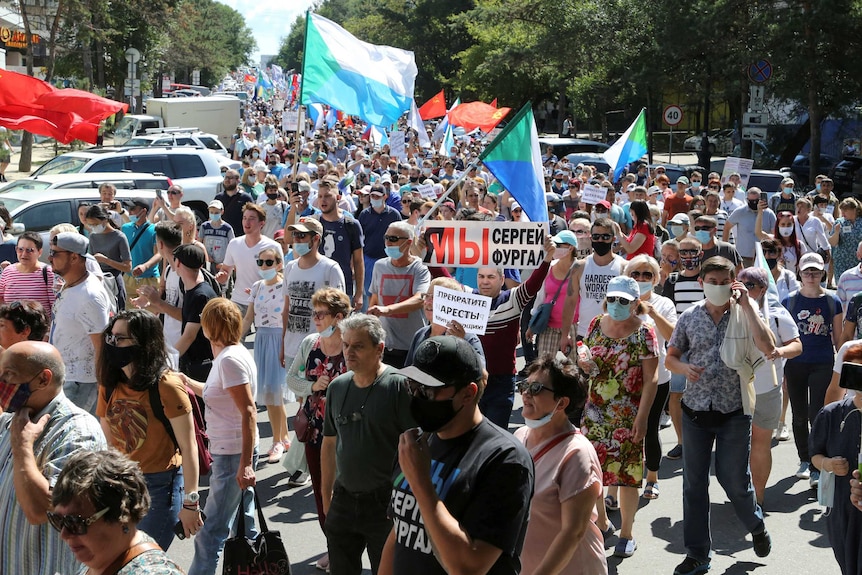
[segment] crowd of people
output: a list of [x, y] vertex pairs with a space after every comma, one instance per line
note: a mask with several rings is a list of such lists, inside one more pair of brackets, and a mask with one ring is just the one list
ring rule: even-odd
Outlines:
[[[658, 500], [661, 460], [683, 458], [684, 556], [674, 575], [706, 573], [712, 554], [708, 488], [713, 450], [716, 475], [760, 558], [771, 554], [765, 515], [773, 438], [796, 441], [799, 480], [835, 485], [827, 531], [843, 574], [861, 573], [862, 492], [856, 467], [862, 401], [842, 368], [862, 360], [857, 320], [862, 302], [862, 206], [854, 198], [836, 199], [823, 175], [811, 195], [799, 196], [789, 184], [769, 197], [735, 175], [691, 173], [671, 184], [663, 168], [633, 165], [619, 181], [544, 149], [548, 227], [541, 241], [542, 260], [532, 269], [428, 266], [425, 228], [435, 221], [528, 222], [521, 204], [478, 162], [482, 142], [460, 139], [444, 154], [421, 149], [411, 136], [403, 158], [363, 138], [363, 127], [340, 122], [291, 141], [259, 106], [239, 134], [232, 151], [244, 169], [226, 169], [202, 223], [182, 202], [182, 187], [172, 184], [164, 200], [117, 202], [110, 183], [101, 188], [101, 202], [83, 210], [80, 229], [61, 223], [50, 234], [47, 259], [39, 233], [10, 237], [0, 280], [0, 445], [0, 549], [0, 573], [180, 573], [168, 556], [174, 536], [194, 537], [193, 575], [214, 574], [239, 509], [249, 537], [256, 536], [252, 495], [260, 463], [283, 464], [291, 487], [310, 486], [327, 546], [316, 567], [339, 575], [358, 574], [366, 551], [374, 573], [608, 573], [606, 547], [623, 560], [649, 541], [634, 526], [640, 498]], [[485, 333], [473, 334], [457, 321], [439, 322], [433, 314], [437, 287], [486, 296], [490, 310]], [[197, 401], [204, 409], [212, 462], [205, 501], [198, 492], [202, 480], [194, 415]], [[273, 431], [269, 444], [260, 438], [256, 407], [265, 408]], [[522, 396], [524, 427], [509, 433], [516, 392]], [[658, 430], [673, 425], [677, 443], [663, 455]], [[588, 204], [580, 191], [588, 184], [606, 189], [605, 199]], [[289, 430], [286, 405], [298, 402], [294, 428]]]

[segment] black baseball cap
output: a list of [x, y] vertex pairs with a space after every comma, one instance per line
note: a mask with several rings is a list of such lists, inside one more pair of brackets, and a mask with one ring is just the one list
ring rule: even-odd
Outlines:
[[413, 365], [402, 368], [397, 372], [422, 385], [436, 387], [454, 386], [460, 388], [465, 386], [472, 382], [478, 383], [482, 378], [482, 365], [477, 353], [464, 339], [449, 335], [430, 337], [417, 347], [413, 357]]

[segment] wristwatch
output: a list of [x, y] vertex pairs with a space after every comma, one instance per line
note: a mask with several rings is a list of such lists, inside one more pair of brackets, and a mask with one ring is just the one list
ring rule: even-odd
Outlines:
[[184, 502], [195, 504], [199, 502], [200, 497], [199, 492], [193, 491], [186, 494], [185, 493]]

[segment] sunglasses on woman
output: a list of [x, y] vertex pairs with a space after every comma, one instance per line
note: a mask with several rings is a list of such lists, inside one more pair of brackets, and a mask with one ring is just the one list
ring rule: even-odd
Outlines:
[[625, 298], [621, 296], [607, 296], [605, 300], [609, 303], [615, 303], [617, 302], [624, 306], [630, 305], [634, 300]]
[[517, 388], [519, 393], [526, 393], [531, 396], [536, 396], [540, 394], [543, 390], [545, 391], [554, 392], [554, 390], [550, 388], [545, 386], [538, 382], [530, 382], [523, 380], [517, 383]]
[[653, 280], [654, 274], [650, 271], [642, 271], [644, 272], [636, 271], [632, 271], [630, 275], [633, 279], [637, 280], [641, 278], [645, 280]]
[[111, 509], [106, 507], [87, 518], [77, 515], [64, 515], [51, 512], [47, 512], [48, 521], [56, 531], [61, 532], [65, 528], [68, 534], [79, 536], [86, 534], [89, 526], [93, 524]]
[[272, 259], [257, 259], [256, 262], [258, 267], [270, 267], [276, 264], [278, 260]]

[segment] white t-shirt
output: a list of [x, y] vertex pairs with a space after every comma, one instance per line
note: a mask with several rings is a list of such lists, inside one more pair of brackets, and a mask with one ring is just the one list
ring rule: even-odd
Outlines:
[[[638, 317], [647, 324], [653, 327], [658, 341], [659, 361], [657, 372], [657, 383], [661, 384], [669, 382], [671, 378], [671, 373], [665, 365], [665, 361], [667, 354], [667, 350], [666, 341], [660, 333], [653, 319], [648, 315], [643, 314]], [[674, 303], [666, 297], [658, 295], [652, 292], [649, 302], [653, 307], [656, 313], [664, 317], [671, 323], [675, 325], [677, 320], [677, 315]]]
[[608, 265], [601, 266], [595, 263], [592, 254], [584, 259], [584, 266], [579, 280], [580, 296], [578, 314], [577, 334], [584, 338], [587, 334], [590, 322], [598, 315], [603, 313], [602, 306], [607, 290], [608, 282], [613, 278], [621, 275], [626, 260], [616, 254]]
[[[776, 339], [776, 346], [781, 346], [786, 342], [799, 337], [799, 330], [791, 315], [784, 307], [769, 307], [770, 316], [768, 323], [771, 330]], [[782, 357], [771, 362], [767, 360], [755, 373], [754, 387], [757, 394], [762, 394], [773, 390], [777, 385], [781, 385], [786, 360]], [[775, 368], [775, 380], [773, 377], [772, 364]]]
[[[862, 339], [857, 339], [855, 340], [851, 340], [843, 344], [837, 353], [832, 371], [840, 376], [844, 361], [844, 356], [851, 345], [862, 344]], [[845, 397], [850, 398], [855, 397], [856, 391], [854, 390], [845, 390]]]
[[106, 291], [98, 278], [91, 274], [82, 283], [60, 291], [55, 302], [49, 342], [57, 348], [66, 367], [66, 381], [91, 384], [96, 382], [95, 350], [90, 335], [102, 333], [109, 323], [110, 304]]
[[[257, 369], [251, 354], [243, 345], [232, 345], [223, 349], [213, 361], [212, 368], [204, 387], [203, 394], [206, 410], [207, 431], [211, 444], [211, 453], [218, 455], [233, 455], [242, 453], [242, 415], [231, 396], [229, 388], [250, 383], [252, 397], [256, 397], [257, 385]], [[257, 446], [258, 437], [256, 432], [254, 442]]]
[[305, 337], [316, 330], [312, 318], [312, 310], [311, 298], [315, 291], [324, 287], [331, 287], [345, 291], [345, 282], [343, 273], [337, 262], [322, 255], [319, 260], [312, 268], [302, 269], [298, 265], [300, 260], [292, 260], [285, 265], [283, 296], [289, 299], [289, 304], [287, 324], [283, 326], [284, 332], [284, 353], [286, 357], [295, 357], [299, 349], [299, 345]]
[[265, 237], [273, 238], [276, 231], [283, 228], [282, 224], [285, 212], [290, 208], [287, 203], [283, 201], [277, 201], [275, 204], [269, 205], [267, 195], [262, 194], [257, 203], [263, 208], [266, 213], [266, 219], [262, 233]]
[[280, 256], [283, 256], [281, 245], [272, 239], [262, 235], [259, 241], [250, 248], [245, 241], [248, 236], [242, 236], [231, 240], [225, 253], [224, 264], [235, 267], [236, 271], [236, 280], [230, 301], [247, 306], [252, 300], [251, 294], [247, 292], [260, 278], [256, 261], [258, 255], [264, 248], [274, 248]]
[[[167, 265], [164, 272], [165, 282], [165, 303], [182, 309], [183, 299], [183, 294], [180, 290], [180, 278], [177, 272], [169, 265]], [[166, 343], [174, 349], [181, 336], [182, 330], [182, 321], [175, 319], [168, 314], [164, 314], [164, 334]]]

